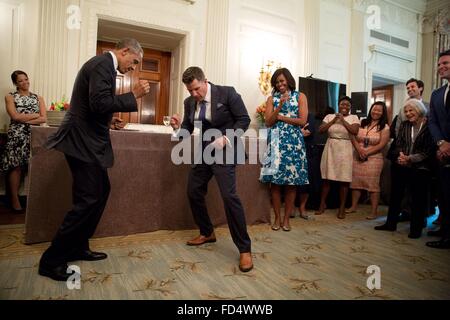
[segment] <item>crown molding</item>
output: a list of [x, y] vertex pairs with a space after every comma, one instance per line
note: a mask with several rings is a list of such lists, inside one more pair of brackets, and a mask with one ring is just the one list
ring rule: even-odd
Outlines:
[[369, 46], [369, 50], [373, 53], [375, 52], [387, 55], [404, 60], [408, 62], [414, 62], [416, 59], [416, 57], [396, 50], [374, 44]]

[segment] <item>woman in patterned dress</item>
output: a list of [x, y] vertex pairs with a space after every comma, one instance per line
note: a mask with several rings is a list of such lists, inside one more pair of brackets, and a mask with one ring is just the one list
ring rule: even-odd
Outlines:
[[[275, 71], [271, 79], [272, 95], [267, 99], [265, 116], [266, 124], [269, 128], [268, 135], [268, 147], [260, 178], [261, 182], [271, 183], [271, 195], [275, 216], [275, 220], [272, 229], [277, 230], [281, 228], [285, 231], [290, 231], [289, 217], [293, 212], [297, 185], [308, 184], [308, 174], [306, 156], [306, 150], [301, 130], [301, 126], [305, 125], [307, 121], [308, 111], [307, 99], [305, 95], [295, 90], [297, 84], [288, 69], [281, 68]], [[282, 224], [280, 211], [281, 205], [281, 186], [285, 187], [285, 213]]]
[[352, 206], [345, 213], [355, 212], [357, 208], [358, 202], [361, 194], [361, 190], [367, 190], [370, 195], [372, 209], [370, 214], [366, 219], [375, 219], [377, 216], [377, 212], [380, 195], [380, 177], [384, 162], [382, 151], [389, 141], [390, 132], [389, 130], [386, 106], [384, 102], [378, 101], [371, 106], [367, 119], [362, 120], [360, 128], [356, 137], [352, 137], [352, 143], [356, 151], [354, 154], [353, 164], [352, 181], [350, 187], [352, 190]]
[[320, 133], [328, 132], [328, 138], [322, 155], [321, 164], [321, 175], [324, 180], [322, 185], [321, 198], [319, 210], [315, 213], [319, 215], [324, 212], [326, 199], [330, 189], [330, 184], [329, 180], [340, 181], [340, 206], [337, 217], [341, 219], [345, 218], [345, 203], [350, 183], [352, 180], [353, 147], [350, 139], [352, 135], [357, 135], [359, 128], [359, 120], [357, 116], [350, 114], [351, 104], [351, 99], [346, 96], [340, 98], [338, 103], [339, 107], [339, 113], [335, 114], [329, 114], [324, 118], [323, 123], [319, 129]]
[[8, 184], [10, 196], [11, 206], [14, 211], [21, 211], [22, 209], [18, 195], [20, 186], [22, 170], [27, 168], [30, 155], [30, 125], [38, 125], [46, 122], [46, 110], [43, 98], [29, 91], [30, 84], [27, 74], [19, 70], [15, 70], [11, 75], [11, 80], [16, 87], [16, 91], [7, 95], [5, 98], [6, 109], [11, 120], [7, 136], [7, 141], [2, 160], [2, 170], [8, 173]]

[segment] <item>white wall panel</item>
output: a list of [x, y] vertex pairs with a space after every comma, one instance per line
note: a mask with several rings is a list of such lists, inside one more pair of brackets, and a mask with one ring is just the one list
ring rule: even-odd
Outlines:
[[[6, 57], [12, 49], [19, 53], [11, 55], [17, 62], [8, 62], [2, 73], [1, 91], [8, 90], [10, 70], [19, 67], [30, 73], [31, 81], [48, 102], [59, 97], [64, 93], [69, 94], [79, 67], [96, 52], [98, 19], [104, 19], [178, 33], [184, 36], [181, 45], [172, 53], [177, 60], [171, 74], [171, 111], [182, 111], [182, 100], [188, 95], [180, 81], [180, 73], [189, 65], [203, 66], [208, 77], [215, 82], [235, 86], [242, 96], [252, 118], [256, 107], [264, 98], [258, 89], [258, 78], [261, 67], [269, 59], [288, 67], [296, 78], [314, 73], [315, 77], [347, 83], [349, 92], [354, 91], [370, 90], [372, 74], [403, 81], [427, 66], [417, 67], [417, 61], [408, 62], [399, 58], [370, 52], [369, 45], [383, 45], [404, 55], [415, 57], [421, 50], [421, 42], [416, 38], [420, 29], [418, 18], [425, 6], [425, 0], [402, 1], [378, 0], [232, 0], [198, 0], [193, 3], [177, 0], [0, 0], [0, 4], [10, 6], [8, 10], [1, 10], [2, 22], [11, 26], [11, 8], [21, 8], [22, 12], [16, 21], [17, 30], [12, 27], [2, 28], [2, 39], [9, 43], [2, 47]], [[366, 22], [368, 16], [365, 12], [368, 5], [378, 5], [381, 9], [381, 31], [409, 41], [411, 46], [407, 49], [370, 38]], [[68, 4], [80, 5], [82, 17], [81, 30], [69, 31], [63, 27], [68, 15], [64, 11]], [[0, 108], [0, 126], [10, 120], [4, 117], [4, 108]]]
[[[303, 68], [304, 53], [303, 42], [303, 2], [291, 0], [283, 2], [281, 6], [279, 2], [268, 0], [259, 1], [253, 0], [231, 0], [230, 5], [230, 13], [229, 60], [228, 83], [236, 87], [242, 96], [252, 120], [255, 120], [255, 111], [257, 106], [266, 100], [258, 88], [258, 79], [260, 70], [269, 60], [274, 61], [275, 67], [279, 64], [290, 69], [295, 79], [302, 74], [300, 73]], [[251, 124], [256, 127], [256, 121]]]

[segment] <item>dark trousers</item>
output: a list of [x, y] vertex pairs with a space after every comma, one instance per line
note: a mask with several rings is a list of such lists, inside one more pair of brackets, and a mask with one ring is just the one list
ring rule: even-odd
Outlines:
[[224, 204], [225, 211], [231, 236], [240, 253], [251, 252], [251, 241], [247, 231], [244, 211], [240, 200], [236, 192], [235, 165], [223, 165], [215, 164], [211, 165], [203, 164], [199, 164], [192, 168], [189, 175], [187, 191], [191, 209], [194, 219], [200, 230], [200, 235], [208, 236], [212, 233], [214, 229], [207, 211], [205, 200], [205, 196], [207, 192], [208, 183], [214, 174], [218, 184]]
[[296, 187], [296, 197], [294, 202], [295, 206], [296, 207], [300, 207], [300, 200], [301, 194], [305, 193], [310, 194], [314, 190], [313, 177], [313, 173], [312, 175], [313, 169], [312, 146], [306, 146], [306, 156], [307, 162], [308, 176], [308, 180], [309, 184], [304, 185], [300, 185]]
[[56, 266], [67, 262], [70, 257], [78, 251], [89, 249], [89, 240], [93, 235], [101, 217], [107, 202], [110, 190], [110, 184], [107, 169], [102, 167], [97, 164], [87, 163], [66, 155], [66, 159], [70, 168], [73, 180], [72, 189], [72, 198], [73, 204], [72, 209], [66, 215], [50, 246], [44, 253], [40, 262]]
[[396, 227], [402, 207], [402, 200], [407, 189], [411, 195], [411, 213], [410, 234], [420, 234], [424, 226], [424, 221], [428, 210], [430, 187], [430, 172], [426, 170], [415, 169], [401, 166], [395, 163], [393, 163], [391, 167], [391, 196], [387, 220], [387, 224], [392, 227]]
[[450, 238], [450, 167], [441, 167], [440, 170], [439, 180], [441, 189], [440, 191], [441, 196], [439, 199], [440, 203], [439, 204], [439, 208], [441, 211], [442, 218], [441, 223], [441, 228], [444, 238]]
[[320, 195], [322, 183], [320, 168], [320, 163], [324, 147], [324, 145], [312, 145], [307, 148], [307, 157], [308, 175], [309, 185], [297, 186], [297, 192], [295, 202], [295, 206], [298, 207], [300, 206], [300, 195], [303, 193], [308, 193], [309, 197], [306, 206], [307, 209], [311, 209], [318, 210], [320, 203]]

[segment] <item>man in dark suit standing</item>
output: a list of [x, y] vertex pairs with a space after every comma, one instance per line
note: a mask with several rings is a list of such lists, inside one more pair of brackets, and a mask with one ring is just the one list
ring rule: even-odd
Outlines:
[[131, 92], [115, 96], [116, 70], [124, 74], [135, 69], [142, 59], [143, 51], [139, 43], [134, 39], [127, 38], [118, 42], [114, 50], [92, 58], [82, 66], [75, 80], [71, 101], [71, 106], [56, 134], [50, 136], [46, 147], [55, 149], [64, 153], [73, 177], [72, 192], [73, 203], [72, 210], [67, 213], [49, 248], [42, 255], [39, 266], [39, 274], [60, 281], [65, 281], [71, 275], [67, 273], [67, 262], [78, 260], [86, 260], [91, 261], [104, 259], [108, 256], [104, 253], [90, 251], [89, 239], [94, 233], [107, 202], [110, 190], [110, 186], [107, 169], [113, 165], [113, 154], [109, 132], [114, 112], [130, 112], [137, 111], [137, 98], [141, 97], [149, 92], [149, 85], [147, 81], [141, 81], [135, 85]]
[[[200, 230], [200, 235], [186, 243], [188, 245], [195, 246], [217, 241], [214, 231], [205, 203], [205, 197], [208, 183], [214, 174], [218, 184], [224, 204], [227, 219], [231, 236], [240, 253], [239, 269], [243, 272], [249, 272], [253, 267], [251, 252], [251, 241], [247, 231], [244, 210], [236, 191], [236, 182], [235, 173], [238, 147], [236, 142], [233, 151], [234, 155], [222, 164], [217, 160], [210, 164], [202, 158], [202, 162], [193, 166], [189, 174], [187, 191], [191, 209], [194, 219]], [[182, 123], [179, 115], [174, 115], [171, 119], [171, 126], [176, 130], [180, 128], [192, 133], [196, 124], [201, 124], [203, 136], [208, 129], [215, 129], [220, 131], [222, 136], [215, 139], [212, 143], [217, 153], [223, 152], [224, 148], [228, 151], [233, 147], [229, 139], [225, 136], [227, 130], [242, 130], [242, 133], [248, 129], [250, 119], [241, 97], [233, 87], [219, 86], [208, 82], [202, 70], [198, 67], [189, 67], [183, 74], [182, 80], [191, 96], [184, 100], [184, 117]], [[209, 142], [203, 142], [202, 151], [208, 147]], [[232, 138], [233, 142], [239, 140]]]
[[439, 56], [438, 65], [438, 72], [440, 77], [447, 80], [447, 84], [436, 90], [432, 94], [430, 104], [429, 128], [438, 148], [437, 157], [440, 163], [440, 177], [441, 181], [440, 185], [442, 194], [439, 206], [442, 211], [442, 216], [441, 227], [437, 235], [442, 236], [441, 240], [427, 242], [426, 245], [433, 248], [437, 248], [450, 249], [450, 50], [442, 52]]

